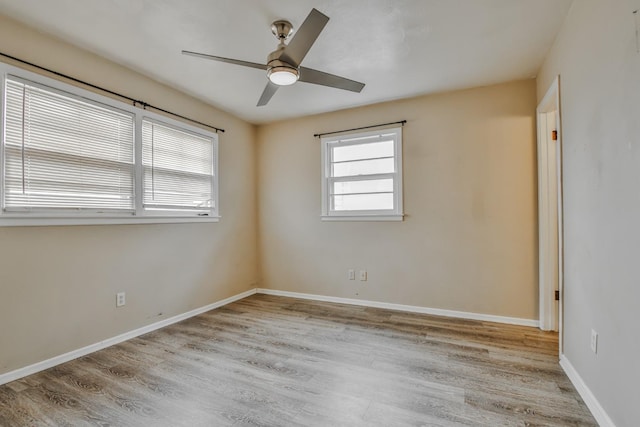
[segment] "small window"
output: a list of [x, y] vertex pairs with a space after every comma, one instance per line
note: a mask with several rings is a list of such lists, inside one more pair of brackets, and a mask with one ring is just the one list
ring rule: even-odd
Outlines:
[[380, 131], [343, 135], [336, 137], [325, 137], [321, 139], [323, 160], [322, 201], [323, 210], [322, 215], [325, 220], [339, 219], [348, 220], [402, 220], [402, 128], [395, 128]]
[[144, 176], [143, 201], [144, 209], [148, 211], [157, 211], [178, 210], [196, 212], [202, 215], [208, 215], [214, 207], [214, 142], [212, 138], [179, 129], [175, 127], [145, 119], [142, 126], [143, 158]]

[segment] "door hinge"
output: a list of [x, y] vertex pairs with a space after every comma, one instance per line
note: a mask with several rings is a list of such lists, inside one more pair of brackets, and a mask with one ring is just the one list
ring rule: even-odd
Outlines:
[[558, 139], [558, 134], [557, 130], [553, 130], [551, 133], [552, 135], [552, 139], [553, 141], [557, 141]]
[[560, 300], [560, 292], [561, 291], [557, 290], [555, 292], [555, 300], [558, 301]]

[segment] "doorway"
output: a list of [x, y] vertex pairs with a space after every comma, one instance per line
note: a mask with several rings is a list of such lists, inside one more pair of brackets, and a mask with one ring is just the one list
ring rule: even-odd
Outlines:
[[539, 263], [539, 285], [540, 329], [559, 332], [560, 355], [562, 352], [562, 328], [563, 268], [562, 197], [562, 149], [559, 82], [559, 75], [553, 82], [537, 109], [537, 116], [538, 200]]

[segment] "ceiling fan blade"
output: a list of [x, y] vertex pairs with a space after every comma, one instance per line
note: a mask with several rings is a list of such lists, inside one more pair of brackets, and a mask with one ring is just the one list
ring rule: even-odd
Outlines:
[[300, 67], [300, 74], [299, 81], [336, 88], [360, 93], [366, 84], [317, 70], [304, 67]]
[[329, 20], [329, 18], [314, 8], [307, 17], [295, 34], [281, 55], [279, 59], [298, 67]]
[[263, 70], [267, 70], [267, 65], [245, 61], [228, 58], [211, 55], [200, 53], [183, 50], [181, 54], [212, 60], [234, 64], [258, 69]]
[[279, 87], [278, 85], [274, 84], [270, 81], [268, 81], [266, 86], [257, 104], [257, 106], [263, 106], [267, 104], [275, 93]]

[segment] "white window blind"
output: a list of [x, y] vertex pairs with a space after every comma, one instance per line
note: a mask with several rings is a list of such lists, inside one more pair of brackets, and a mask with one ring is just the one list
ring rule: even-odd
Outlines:
[[402, 215], [401, 166], [401, 129], [397, 128], [376, 132], [360, 133], [322, 139], [324, 168], [323, 187], [323, 216], [367, 216]]
[[207, 215], [212, 214], [215, 208], [214, 197], [214, 142], [211, 138], [144, 118], [142, 126], [142, 144], [144, 176], [143, 205], [146, 210], [183, 210], [199, 212]]
[[99, 212], [134, 211], [134, 118], [132, 114], [44, 86], [10, 76], [6, 78], [5, 101], [4, 175], [3, 210], [8, 211], [74, 211], [89, 210]]

